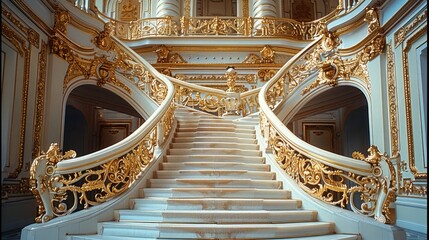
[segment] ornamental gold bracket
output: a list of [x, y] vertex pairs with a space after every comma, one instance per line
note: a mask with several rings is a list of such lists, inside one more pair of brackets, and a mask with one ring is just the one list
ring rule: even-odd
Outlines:
[[321, 85], [327, 85], [333, 87], [337, 85], [338, 83], [338, 79], [341, 77], [345, 78], [345, 69], [343, 61], [340, 57], [336, 57], [336, 58], [329, 59], [317, 65], [317, 67], [319, 70], [318, 78], [312, 83], [308, 86], [302, 90], [301, 95], [303, 95], [307, 93], [311, 90]]
[[[351, 187], [349, 190], [351, 196], [350, 201], [352, 210], [363, 215], [374, 216], [375, 220], [384, 223], [395, 223], [394, 214], [394, 209], [390, 207], [390, 204], [396, 201], [396, 171], [391, 160], [394, 159], [388, 157], [387, 153], [381, 153], [376, 145], [371, 145], [368, 150], [369, 154], [366, 158], [360, 152], [354, 152], [352, 155], [353, 158], [361, 160], [370, 163], [372, 167], [372, 175], [370, 176], [359, 179], [362, 185], [358, 187]], [[361, 192], [361, 198], [365, 203], [361, 204], [361, 208], [356, 207], [353, 201], [353, 196], [355, 192]]]
[[103, 50], [108, 51], [112, 49], [113, 45], [112, 38], [111, 40], [111, 35], [114, 29], [114, 24], [110, 22], [108, 22], [104, 24], [104, 30], [102, 31], [96, 36], [94, 38], [92, 41], [97, 47]]
[[158, 54], [157, 63], [187, 63], [187, 62], [179, 53], [175, 53], [171, 54], [170, 50], [164, 45], [160, 45], [154, 52]]
[[38, 217], [34, 220], [38, 223], [46, 222], [54, 218], [53, 208], [49, 207], [51, 203], [54, 193], [49, 190], [53, 187], [50, 177], [54, 174], [55, 165], [62, 160], [74, 158], [76, 157], [76, 152], [73, 150], [68, 151], [63, 155], [57, 143], [52, 143], [46, 153], [42, 151], [40, 156], [35, 158], [30, 168], [30, 178], [29, 183], [31, 191], [34, 195], [38, 204]]
[[69, 22], [70, 24], [71, 19], [70, 15], [68, 12], [68, 11], [57, 8], [55, 12], [54, 21], [54, 26], [53, 28], [55, 32], [60, 32], [64, 34], [68, 33], [66, 27]]
[[379, 19], [378, 18], [378, 14], [375, 8], [366, 8], [366, 13], [364, 19], [365, 22], [368, 22], [368, 33], [374, 32], [375, 31], [379, 29], [380, 25]]

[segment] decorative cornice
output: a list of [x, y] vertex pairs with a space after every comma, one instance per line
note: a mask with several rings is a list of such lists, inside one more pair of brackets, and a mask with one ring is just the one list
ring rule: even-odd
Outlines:
[[31, 44], [37, 48], [39, 48], [40, 35], [34, 30], [33, 29], [28, 27], [24, 22], [15, 15], [2, 3], [2, 7], [1, 11], [3, 16], [4, 16], [13, 24], [19, 29], [23, 32], [23, 34], [28, 36], [28, 40]]
[[378, 18], [378, 14], [375, 8], [368, 8], [367, 7], [366, 12], [364, 19], [365, 22], [368, 22], [368, 33], [374, 32], [380, 28], [380, 23]]
[[411, 23], [407, 25], [402, 27], [394, 33], [394, 35], [395, 47], [396, 47], [404, 41], [409, 34], [411, 32], [415, 30], [421, 23], [426, 21], [427, 19], [427, 10], [426, 10], [420, 15], [416, 16], [416, 17]]

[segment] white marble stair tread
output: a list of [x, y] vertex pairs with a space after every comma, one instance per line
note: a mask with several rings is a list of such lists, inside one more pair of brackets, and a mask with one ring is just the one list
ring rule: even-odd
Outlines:
[[252, 150], [259, 150], [259, 145], [255, 144], [238, 143], [228, 142], [216, 142], [212, 141], [214, 142], [202, 142], [182, 143], [171, 143], [170, 145], [170, 149], [194, 149], [201, 148], [222, 149], [220, 148], [229, 149]]
[[281, 223], [259, 224], [207, 224], [155, 223], [118, 222], [104, 222], [98, 224], [98, 234], [114, 236], [137, 237], [168, 238], [215, 239], [257, 239], [280, 238], [322, 235], [323, 234], [333, 234], [335, 227], [334, 223], [324, 222]]
[[[68, 235], [66, 239], [69, 240], [184, 240], [184, 238], [150, 238], [134, 237], [114, 236], [92, 235], [81, 235], [77, 236], [73, 235]], [[356, 235], [348, 234], [328, 234], [330, 235], [313, 236], [309, 237], [287, 238], [270, 238], [272, 239], [262, 238], [265, 240], [357, 240], [360, 238]], [[255, 239], [253, 236], [246, 239]], [[241, 238], [243, 240], [246, 238]]]
[[149, 210], [296, 210], [301, 208], [302, 204], [301, 200], [291, 199], [248, 199], [226, 198], [222, 199], [216, 198], [188, 198], [184, 199], [154, 198], [138, 198], [136, 199], [130, 199], [131, 203], [132, 209]]
[[255, 130], [254, 126], [250, 125], [240, 124], [235, 123], [231, 121], [232, 122], [222, 122], [202, 121], [197, 121], [189, 122], [191, 121], [185, 122], [178, 121], [178, 126], [179, 128], [183, 127], [187, 128], [206, 127], [224, 127], [233, 128], [244, 129]]
[[224, 136], [201, 136], [197, 137], [176, 137], [171, 141], [174, 143], [191, 143], [196, 142], [194, 143], [211, 142], [221, 142], [250, 144], [257, 144], [257, 140], [256, 139], [246, 138], [230, 137]]
[[289, 190], [273, 189], [264, 189], [242, 188], [144, 188], [140, 190], [140, 197], [154, 197], [177, 198], [243, 198], [254, 198], [277, 199], [291, 199], [291, 193]]
[[276, 172], [271, 172], [240, 170], [158, 170], [153, 173], [154, 178], [163, 179], [185, 178], [189, 179], [190, 178], [205, 178], [209, 179], [224, 178], [243, 179], [264, 180], [274, 180], [276, 176]]
[[241, 179], [197, 179], [199, 178], [191, 179], [148, 179], [146, 187], [161, 188], [165, 187], [169, 188], [176, 187], [188, 187], [186, 188], [195, 187], [210, 187], [215, 188], [219, 187], [226, 188], [247, 188], [270, 189], [282, 189], [282, 181], [268, 180]]
[[167, 162], [173, 162], [177, 163], [186, 162], [202, 162], [200, 161], [207, 162], [230, 162], [253, 163], [265, 163], [265, 158], [263, 157], [257, 156], [223, 155], [213, 155], [201, 154], [199, 155], [169, 155], [165, 156], [166, 163]]
[[242, 138], [255, 139], [256, 135], [253, 133], [241, 133], [231, 132], [211, 131], [206, 131], [204, 132], [176, 132], [174, 133], [175, 137], [203, 137], [214, 136], [223, 137], [221, 136], [230, 137], [235, 137]]
[[159, 167], [160, 170], [237, 170], [260, 171], [270, 171], [270, 165], [266, 164], [254, 164], [250, 163], [232, 162], [194, 162], [172, 163], [166, 162], [160, 164]]
[[232, 127], [216, 127], [218, 126], [205, 127], [199, 126], [195, 127], [191, 127], [179, 126], [176, 131], [177, 133], [186, 132], [196, 132], [200, 133], [211, 132], [231, 132], [249, 134], [255, 134], [255, 130], [253, 129], [240, 128]]
[[172, 149], [170, 148], [167, 152], [172, 155], [222, 155], [243, 156], [262, 156], [262, 153], [258, 150], [246, 150], [231, 148], [202, 148], [180, 149]]
[[280, 210], [276, 211], [254, 210], [237, 210], [233, 211], [229, 210], [195, 210], [191, 211], [187, 210], [147, 210], [126, 209], [122, 210], [115, 210], [115, 220], [120, 221], [142, 222], [187, 223], [218, 223], [222, 224], [229, 223], [234, 223], [238, 224], [243, 223], [281, 223], [304, 222], [310, 222], [317, 221], [317, 211], [307, 210]]

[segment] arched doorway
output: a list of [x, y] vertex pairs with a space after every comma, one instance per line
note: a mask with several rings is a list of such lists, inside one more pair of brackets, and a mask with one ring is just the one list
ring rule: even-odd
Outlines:
[[365, 154], [370, 143], [369, 132], [368, 104], [364, 95], [359, 89], [349, 86], [337, 86], [321, 93], [315, 96], [301, 108], [287, 125], [290, 130], [305, 141], [315, 146], [331, 152], [349, 157], [351, 157], [352, 152], [359, 151]]
[[125, 138], [138, 128], [144, 121], [141, 115], [128, 103], [116, 94], [104, 88], [93, 85], [82, 85], [72, 90], [67, 100], [64, 126], [63, 151], [75, 150], [79, 156], [85, 155], [99, 150], [105, 148], [118, 142]]

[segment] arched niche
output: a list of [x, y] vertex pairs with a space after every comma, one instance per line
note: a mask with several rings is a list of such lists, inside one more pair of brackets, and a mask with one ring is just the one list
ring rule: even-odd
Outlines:
[[78, 86], [71, 91], [67, 98], [64, 122], [63, 147], [63, 151], [75, 150], [79, 156], [86, 155], [114, 144], [128, 136], [140, 126], [145, 120], [128, 102], [110, 90], [94, 85], [85, 84]]
[[365, 154], [370, 143], [368, 103], [363, 92], [354, 86], [343, 85], [331, 88], [314, 95], [299, 109], [287, 125], [290, 130], [305, 141], [318, 147], [338, 154], [350, 157], [353, 151], [359, 151]]

